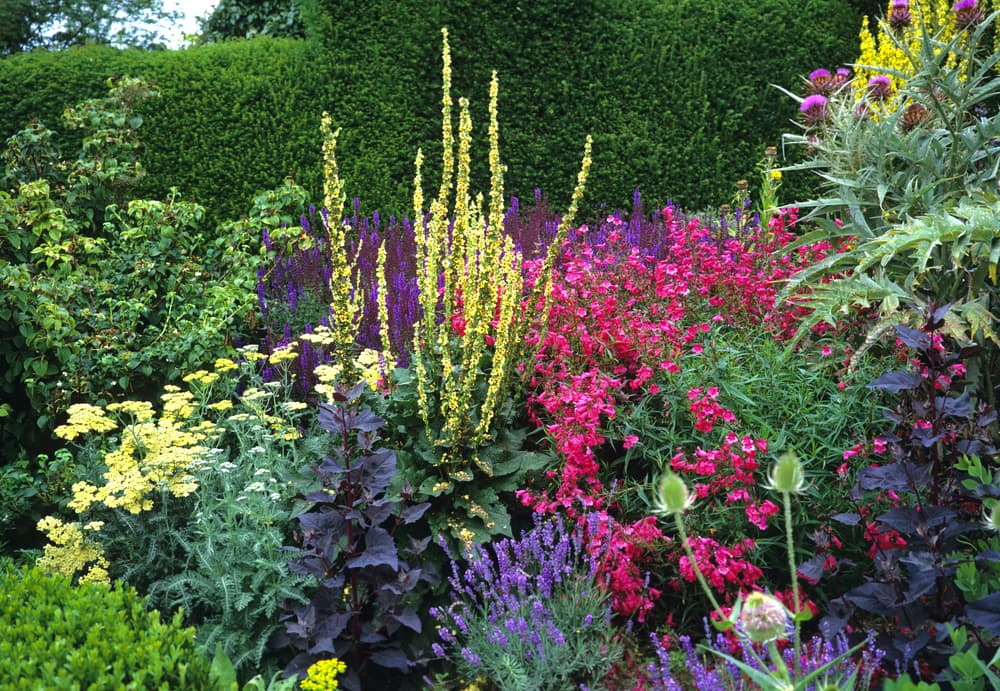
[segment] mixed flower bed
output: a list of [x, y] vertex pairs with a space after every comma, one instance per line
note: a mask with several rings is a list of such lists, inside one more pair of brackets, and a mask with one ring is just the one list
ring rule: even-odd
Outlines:
[[[827, 181], [820, 198], [779, 208], [777, 150], [765, 151], [754, 197], [746, 180], [720, 211], [693, 215], [671, 205], [649, 213], [637, 192], [633, 209], [576, 222], [591, 159], [588, 139], [569, 211], [555, 215], [540, 194], [531, 205], [504, 202], [494, 78], [490, 98], [488, 198], [470, 192], [471, 124], [467, 100], [458, 98], [458, 135], [453, 132], [449, 52], [445, 32], [442, 180], [426, 209], [419, 152], [411, 220], [346, 215], [329, 118], [324, 117], [325, 200], [317, 211], [290, 185], [261, 202], [263, 221], [230, 228], [261, 233], [256, 275], [257, 323], [237, 349], [210, 359], [151, 396], [97, 396], [67, 405], [59, 418], [61, 494], [36, 524], [46, 541], [33, 561], [82, 589], [124, 579], [160, 611], [177, 612], [214, 660], [197, 688], [682, 689], [986, 688], [1000, 683], [1000, 488], [996, 483], [997, 270], [1000, 246], [995, 143], [1000, 137], [995, 53], [983, 48], [995, 19], [970, 0], [933, 15], [930, 4], [892, 0], [881, 33], [884, 73], [815, 70], [799, 96], [805, 163]], [[25, 678], [72, 677], [72, 658], [57, 669], [36, 662], [10, 673]], [[76, 249], [52, 264], [85, 270]], [[926, 188], [912, 186], [930, 167], [936, 176]], [[149, 320], [159, 340], [173, 322]]]

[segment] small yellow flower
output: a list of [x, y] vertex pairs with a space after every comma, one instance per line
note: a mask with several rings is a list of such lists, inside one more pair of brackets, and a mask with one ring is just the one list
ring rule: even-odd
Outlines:
[[234, 370], [238, 368], [237, 364], [229, 358], [218, 358], [214, 364], [214, 369], [218, 372], [222, 373]]
[[776, 169], [772, 169], [769, 174], [771, 180], [776, 181], [780, 181], [782, 178], [782, 172]]
[[346, 671], [346, 663], [336, 658], [318, 661], [309, 667], [307, 671], [307, 677], [300, 682], [300, 688], [304, 691], [328, 691], [338, 689], [339, 685], [338, 676]]
[[233, 405], [232, 401], [228, 400], [223, 400], [210, 404], [208, 407], [214, 410], [221, 412], [231, 409]]
[[268, 359], [269, 364], [277, 364], [295, 359], [298, 357], [298, 353], [294, 349], [295, 344], [294, 342], [282, 348], [277, 349], [271, 353]]

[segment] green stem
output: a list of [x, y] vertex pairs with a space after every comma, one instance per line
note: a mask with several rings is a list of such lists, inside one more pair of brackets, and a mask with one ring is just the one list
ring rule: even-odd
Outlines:
[[712, 591], [704, 577], [702, 572], [699, 567], [689, 543], [689, 540], [684, 527], [680, 512], [674, 514], [676, 527], [686, 554], [695, 573], [698, 581], [720, 619], [724, 619], [723, 612]]
[[786, 542], [793, 596], [793, 618], [795, 630], [794, 635], [794, 677], [797, 681], [801, 673], [800, 624], [799, 612], [801, 607], [797, 575], [794, 551], [793, 528], [791, 510], [791, 495], [787, 492], [782, 492], [784, 507], [786, 538]]

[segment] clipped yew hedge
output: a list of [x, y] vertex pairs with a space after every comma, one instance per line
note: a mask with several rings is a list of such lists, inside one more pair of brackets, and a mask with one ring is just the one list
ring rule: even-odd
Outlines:
[[[586, 133], [596, 138], [588, 200], [613, 207], [627, 207], [637, 186], [652, 204], [672, 199], [690, 210], [721, 203], [732, 197], [734, 181], [751, 174], [766, 145], [775, 145], [795, 115], [796, 105], [769, 84], [796, 88], [802, 75], [821, 65], [832, 68], [855, 58], [862, 3], [853, 0], [516, 0], [313, 0], [306, 40], [260, 38], [175, 51], [148, 52], [92, 47], [57, 53], [34, 52], [0, 60], [0, 137], [7, 137], [34, 116], [55, 129], [63, 107], [103, 93], [108, 76], [127, 73], [155, 81], [164, 97], [144, 110], [142, 159], [149, 173], [139, 192], [160, 199], [175, 185], [186, 198], [206, 204], [210, 221], [242, 217], [256, 192], [275, 187], [289, 174], [319, 199], [321, 188], [319, 117], [327, 109], [342, 132], [337, 153], [349, 195], [361, 197], [363, 212], [405, 213], [409, 210], [415, 151], [423, 146], [427, 163], [424, 180], [435, 181], [440, 144], [440, 28], [448, 27], [453, 56], [455, 96], [470, 97], [478, 146], [473, 161], [484, 162], [487, 91], [491, 70], [500, 73], [501, 152], [508, 165], [507, 191], [528, 198], [538, 186], [560, 207], [565, 205], [574, 182]], [[786, 179], [786, 198], [803, 187], [794, 179]], [[486, 171], [479, 169], [477, 189], [486, 189]]]
[[310, 190], [321, 190], [319, 120], [330, 85], [328, 63], [320, 57], [315, 43], [300, 40], [260, 38], [174, 51], [117, 50], [99, 45], [54, 53], [36, 51], [0, 60], [0, 136], [6, 138], [34, 117], [60, 133], [59, 142], [64, 155], [80, 149], [73, 132], [63, 132], [59, 116], [66, 106], [107, 93], [106, 79], [120, 75], [141, 76], [154, 83], [162, 96], [142, 107], [140, 159], [148, 173], [136, 192], [139, 197], [162, 199], [176, 186], [184, 198], [205, 204], [210, 221], [238, 218], [247, 213], [255, 193], [278, 186], [289, 174]]

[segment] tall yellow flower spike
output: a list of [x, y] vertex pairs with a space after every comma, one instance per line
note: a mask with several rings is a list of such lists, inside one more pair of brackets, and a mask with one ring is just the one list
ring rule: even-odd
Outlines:
[[[503, 233], [503, 165], [500, 158], [497, 106], [499, 88], [496, 72], [491, 78], [489, 98], [489, 164], [491, 178], [488, 207], [484, 215], [482, 195], [473, 200], [469, 191], [472, 127], [468, 99], [460, 98], [457, 149], [452, 127], [451, 70], [447, 29], [443, 29], [442, 113], [443, 171], [437, 198], [431, 202], [429, 213], [425, 211], [421, 177], [422, 153], [416, 154], [413, 203], [416, 224], [417, 276], [423, 317], [415, 326], [413, 351], [419, 401], [428, 438], [442, 449], [439, 460], [445, 478], [472, 478], [467, 469], [472, 462], [488, 475], [492, 471], [477, 458], [476, 449], [488, 441], [495, 411], [507, 392], [524, 340], [527, 319], [517, 319], [523, 288], [523, 258], [510, 237]], [[591, 141], [588, 136], [582, 168], [568, 214], [564, 216], [531, 304], [539, 304], [550, 285], [550, 274], [558, 248], [567, 235], [582, 196], [589, 166]], [[431, 405], [436, 405], [443, 423], [440, 430], [432, 429]], [[483, 366], [490, 340], [493, 348], [491, 365]], [[485, 383], [485, 399], [475, 401], [475, 392]]]
[[324, 163], [324, 203], [327, 213], [324, 222], [328, 236], [331, 265], [329, 284], [332, 298], [333, 324], [331, 329], [333, 337], [332, 347], [334, 362], [341, 366], [343, 372], [350, 377], [354, 374], [352, 349], [356, 339], [356, 326], [362, 310], [363, 291], [357, 290], [352, 279], [350, 267], [356, 263], [347, 253], [347, 240], [349, 227], [343, 220], [345, 198], [336, 158], [336, 145], [340, 130], [332, 131], [332, 118], [324, 111], [321, 121], [321, 130], [323, 138], [322, 150]]

